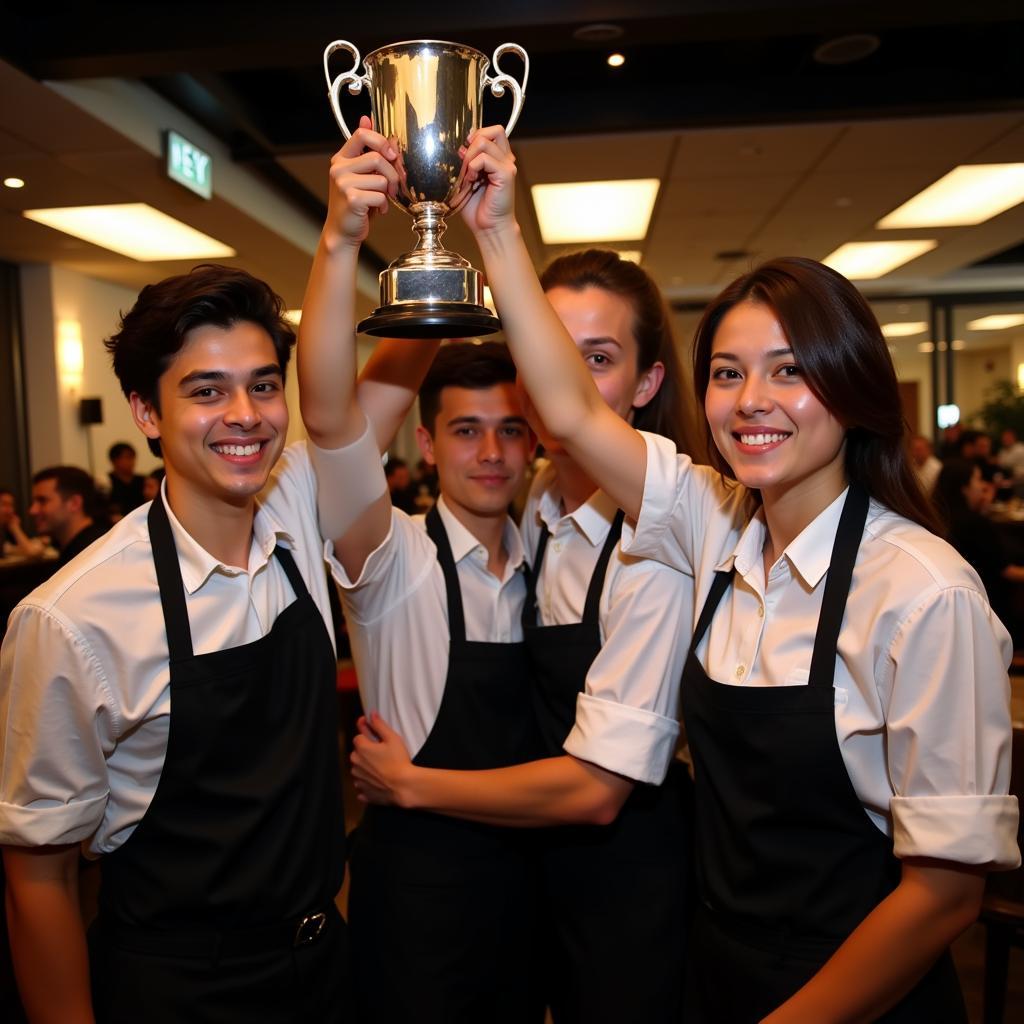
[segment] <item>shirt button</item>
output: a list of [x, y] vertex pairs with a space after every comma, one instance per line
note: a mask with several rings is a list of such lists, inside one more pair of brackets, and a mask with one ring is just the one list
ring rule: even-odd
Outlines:
[[559, 552], [562, 550], [562, 544], [560, 541], [556, 541], [552, 544], [554, 551]]
[[736, 668], [735, 673], [737, 678], [742, 678], [746, 670], [745, 665], [739, 664]]
[[763, 605], [759, 604], [758, 609], [758, 614], [760, 618], [763, 618], [765, 613]]

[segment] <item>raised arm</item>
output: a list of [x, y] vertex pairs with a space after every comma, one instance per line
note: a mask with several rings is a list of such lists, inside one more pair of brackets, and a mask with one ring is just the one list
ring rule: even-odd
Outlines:
[[514, 216], [515, 161], [502, 127], [489, 127], [476, 132], [466, 154], [469, 179], [486, 182], [467, 203], [463, 215], [477, 239], [508, 344], [527, 389], [549, 433], [562, 444], [596, 482], [631, 518], [639, 514], [646, 463], [646, 448], [639, 435], [603, 402], [576, 348], [543, 293]]
[[381, 339], [359, 376], [357, 386], [357, 399], [371, 424], [379, 450], [383, 453], [389, 449], [397, 432], [415, 400], [420, 386], [441, 343], [441, 339]]
[[387, 211], [388, 194], [396, 189], [398, 176], [391, 162], [397, 155], [388, 140], [371, 129], [368, 117], [362, 119], [359, 128], [331, 161], [328, 214], [312, 266], [303, 305], [297, 357], [301, 415], [313, 446], [312, 457], [318, 480], [318, 503], [322, 533], [333, 541], [336, 556], [350, 576], [357, 576], [367, 556], [385, 537], [390, 525], [391, 507], [383, 481], [375, 436], [369, 453], [360, 442], [367, 430], [367, 420], [356, 398], [355, 293], [359, 247], [368, 234], [371, 215]]

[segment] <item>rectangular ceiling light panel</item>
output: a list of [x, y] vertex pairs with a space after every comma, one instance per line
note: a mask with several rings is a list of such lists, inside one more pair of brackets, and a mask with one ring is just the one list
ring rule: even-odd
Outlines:
[[1017, 326], [1024, 325], [1024, 314], [993, 314], [970, 321], [966, 326], [971, 330], [1001, 330]]
[[883, 336], [892, 338], [913, 336], [925, 332], [928, 328], [928, 323], [924, 322], [892, 322], [881, 325], [881, 329]]
[[660, 184], [659, 179], [600, 181], [533, 185], [531, 190], [543, 241], [550, 245], [589, 242], [612, 242], [638, 240], [645, 237]]
[[171, 260], [220, 258], [234, 257], [236, 250], [144, 203], [106, 205], [24, 210], [25, 217], [96, 245], [143, 262]]
[[879, 278], [896, 268], [935, 248], [938, 243], [934, 240], [903, 240], [886, 242], [854, 242], [844, 244], [823, 260], [825, 264], [853, 281]]
[[879, 221], [876, 226], [885, 229], [975, 225], [983, 222], [1024, 201], [1024, 163], [960, 165]]

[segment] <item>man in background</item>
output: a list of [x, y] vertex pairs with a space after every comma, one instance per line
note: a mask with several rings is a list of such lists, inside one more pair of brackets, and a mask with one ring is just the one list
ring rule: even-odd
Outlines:
[[134, 447], [126, 442], [117, 442], [109, 448], [108, 457], [112, 467], [109, 473], [109, 501], [112, 509], [122, 516], [144, 503], [144, 477], [135, 473], [137, 455]]
[[29, 513], [33, 519], [37, 535], [47, 535], [59, 553], [58, 566], [63, 566], [107, 531], [108, 523], [99, 511], [99, 499], [94, 482], [86, 471], [73, 466], [55, 466], [41, 470], [33, 476], [32, 497]]

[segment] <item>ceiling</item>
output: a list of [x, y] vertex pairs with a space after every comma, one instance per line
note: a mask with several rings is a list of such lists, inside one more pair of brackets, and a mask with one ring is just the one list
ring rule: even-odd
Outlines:
[[[529, 197], [531, 184], [584, 179], [658, 177], [663, 183], [647, 237], [622, 246], [643, 251], [643, 263], [680, 310], [702, 301], [760, 257], [793, 253], [821, 259], [845, 241], [911, 237], [916, 233], [876, 231], [874, 222], [959, 163], [1024, 161], [1024, 11], [1019, 2], [860, 3], [763, 0], [701, 0], [565, 3], [519, 1], [440, 4], [426, 17], [423, 3], [340, 9], [338, 4], [112, 3], [53, 13], [50, 8], [3, 13], [0, 36], [0, 175], [17, 174], [29, 183], [19, 193], [0, 188], [0, 260], [64, 262], [89, 274], [135, 286], [183, 268], [175, 264], [139, 264], [21, 218], [24, 207], [144, 200], [235, 247], [239, 263], [269, 279], [293, 306], [300, 302], [311, 245], [325, 208], [328, 158], [341, 142], [325, 98], [321, 54], [326, 42], [343, 35], [365, 52], [399, 38], [454, 38], [486, 51], [509, 39], [523, 45], [532, 57], [528, 97], [513, 139], [519, 163], [519, 210], [528, 246], [539, 265], [557, 252], [541, 244]], [[96, 78], [124, 80], [184, 113], [224, 149], [225, 163], [245, 169], [262, 184], [264, 200], [244, 204], [226, 192], [205, 203], [164, 178], [154, 154], [127, 133], [68, 100], [69, 90]], [[927, 231], [940, 246], [864, 289], [876, 295], [1024, 289], [1023, 204], [978, 226]], [[367, 265], [377, 269], [411, 244], [410, 220], [394, 211], [374, 228]], [[874, 35], [878, 49], [851, 64], [824, 64], [814, 59], [816, 48], [851, 34]], [[475, 247], [460, 223], [453, 221], [446, 242], [476, 261]], [[601, 22], [622, 30], [614, 40], [579, 38], [579, 29]], [[275, 202], [291, 211], [292, 227], [259, 211]], [[627, 57], [620, 69], [606, 65], [612, 49]], [[489, 100], [496, 120], [507, 108]]]

